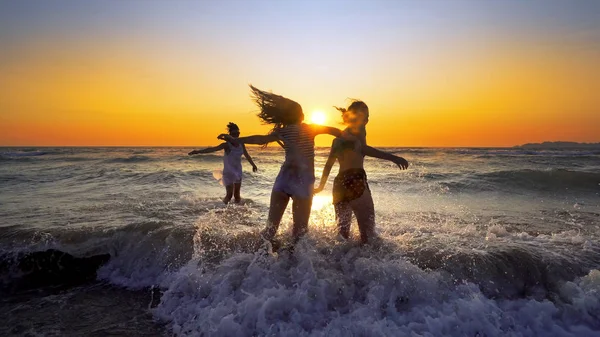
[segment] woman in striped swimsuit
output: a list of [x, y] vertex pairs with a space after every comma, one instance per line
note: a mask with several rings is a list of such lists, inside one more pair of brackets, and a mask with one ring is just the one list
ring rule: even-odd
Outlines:
[[296, 242], [308, 229], [308, 222], [311, 210], [314, 182], [314, 137], [320, 134], [328, 134], [345, 139], [355, 140], [354, 137], [334, 127], [307, 124], [303, 123], [304, 115], [300, 104], [284, 97], [260, 90], [250, 85], [254, 99], [260, 110], [258, 116], [265, 124], [271, 124], [275, 126], [268, 135], [258, 135], [234, 138], [226, 134], [221, 134], [218, 138], [234, 143], [238, 142], [246, 144], [266, 144], [270, 142], [279, 142], [285, 150], [285, 159], [272, 189], [267, 226], [262, 232], [263, 239], [271, 240], [275, 236], [284, 213], [291, 197], [292, 200], [293, 226], [293, 238]]
[[408, 162], [403, 158], [366, 146], [366, 127], [369, 117], [368, 105], [361, 101], [355, 101], [347, 108], [336, 108], [342, 113], [342, 117], [348, 131], [359, 139], [363, 146], [358, 150], [351, 142], [338, 138], [334, 139], [328, 159], [325, 165], [319, 186], [313, 191], [316, 193], [320, 192], [326, 184], [330, 171], [336, 160], [340, 163], [339, 172], [334, 181], [332, 194], [339, 234], [345, 239], [349, 238], [352, 213], [356, 216], [362, 243], [367, 243], [375, 237], [374, 227], [375, 223], [375, 216], [373, 200], [367, 182], [367, 177], [364, 167], [364, 156], [366, 155], [391, 161], [397, 164], [400, 169], [408, 168]]

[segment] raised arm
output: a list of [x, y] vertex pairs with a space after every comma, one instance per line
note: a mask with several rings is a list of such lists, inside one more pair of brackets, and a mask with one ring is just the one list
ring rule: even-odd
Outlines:
[[369, 156], [394, 162], [399, 168], [403, 170], [408, 168], [409, 164], [404, 158], [394, 155], [390, 153], [379, 150], [365, 144], [362, 148], [363, 153], [365, 156]]
[[257, 171], [257, 167], [253, 161], [246, 148], [245, 145], [242, 144], [243, 148], [243, 153], [245, 157], [252, 166], [253, 172], [255, 172]]
[[207, 148], [200, 150], [194, 150], [188, 153], [188, 155], [201, 154], [211, 153], [214, 152], [225, 149], [225, 147], [228, 145], [225, 143], [223, 143], [217, 146]]
[[331, 147], [330, 152], [322, 173], [319, 185], [316, 189], [315, 187], [314, 193], [318, 193], [322, 191], [324, 188], [331, 170], [337, 158], [335, 154], [334, 146], [335, 144], [335, 140], [334, 140]]
[[266, 144], [270, 142], [274, 142], [279, 140], [278, 134], [274, 133], [267, 135], [255, 135], [243, 137], [235, 138], [227, 134], [222, 134], [217, 137], [219, 139], [225, 140], [234, 144], [255, 144], [259, 145]]

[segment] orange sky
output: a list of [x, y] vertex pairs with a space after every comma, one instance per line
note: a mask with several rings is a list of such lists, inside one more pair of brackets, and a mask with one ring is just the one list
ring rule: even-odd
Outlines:
[[[331, 13], [340, 13], [338, 9], [310, 3], [291, 9], [282, 4], [260, 17], [245, 16], [246, 8], [232, 9], [195, 4], [140, 10], [134, 7], [106, 9], [102, 6], [64, 5], [77, 14], [77, 21], [70, 16], [46, 17], [42, 8], [16, 7], [4, 3], [0, 12], [17, 17], [1, 24], [0, 90], [0, 146], [195, 146], [215, 144], [228, 121], [237, 122], [243, 134], [264, 133], [270, 128], [260, 124], [249, 96], [248, 83], [297, 100], [309, 116], [315, 109], [327, 113], [330, 125], [342, 127], [333, 106], [348, 104], [347, 98], [362, 98], [371, 108], [371, 121], [368, 127], [368, 143], [379, 146], [511, 146], [529, 142], [556, 141], [600, 142], [600, 31], [588, 24], [585, 7], [572, 13], [535, 11], [532, 7], [513, 18], [517, 7], [483, 10], [471, 2], [449, 12], [440, 1], [435, 9], [405, 4], [388, 8], [390, 2], [375, 2], [362, 12], [358, 25], [339, 27], [331, 22]], [[397, 18], [410, 10], [423, 16], [418, 20]], [[330, 145], [331, 137], [319, 136], [316, 145]], [[282, 23], [279, 14], [290, 11], [295, 14]], [[508, 16], [516, 20], [500, 26]], [[29, 21], [36, 24], [18, 29]], [[349, 16], [362, 8], [351, 8]]]

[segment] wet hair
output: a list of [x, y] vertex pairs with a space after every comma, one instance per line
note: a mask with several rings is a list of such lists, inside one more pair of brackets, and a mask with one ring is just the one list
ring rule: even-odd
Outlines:
[[232, 122], [229, 122], [227, 126], [228, 132], [231, 133], [233, 131], [237, 130], [239, 133], [239, 127], [237, 126], [238, 125]]
[[294, 124], [302, 122], [304, 120], [304, 116], [301, 105], [298, 103], [285, 97], [264, 91], [250, 85], [253, 99], [260, 109], [258, 116], [263, 122], [265, 124], [273, 124], [274, 126], [273, 131], [286, 125]]
[[[342, 114], [343, 123], [347, 125], [352, 123], [351, 119], [355, 116], [354, 115], [361, 111], [368, 110], [368, 106], [365, 102], [360, 100], [352, 99], [352, 103], [347, 108], [343, 108], [334, 106], [334, 108], [341, 112]], [[354, 135], [362, 138], [366, 137], [366, 128], [364, 124], [360, 128], [360, 135]]]

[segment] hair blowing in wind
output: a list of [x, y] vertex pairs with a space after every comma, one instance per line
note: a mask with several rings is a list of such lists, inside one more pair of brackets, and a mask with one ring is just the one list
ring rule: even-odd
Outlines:
[[260, 109], [258, 116], [265, 124], [274, 124], [274, 128], [279, 128], [285, 125], [297, 123], [301, 122], [305, 118], [302, 109], [299, 103], [285, 97], [261, 90], [251, 85], [250, 85], [252, 98]]

